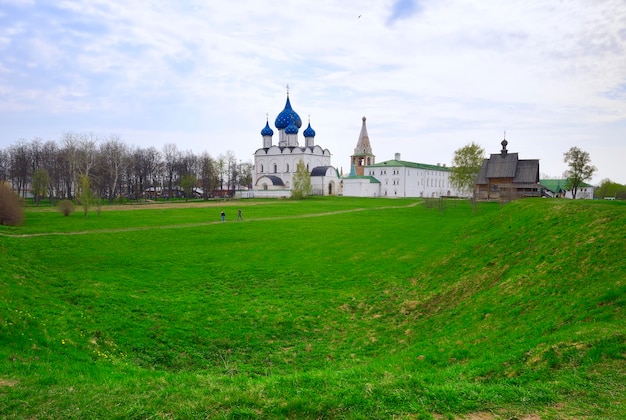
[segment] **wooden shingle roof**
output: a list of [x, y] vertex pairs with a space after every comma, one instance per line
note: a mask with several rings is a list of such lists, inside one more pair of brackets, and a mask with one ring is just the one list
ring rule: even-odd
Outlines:
[[508, 153], [506, 149], [506, 140], [502, 142], [503, 148], [500, 154], [491, 154], [489, 159], [484, 159], [482, 166], [477, 177], [476, 184], [489, 184], [488, 179], [511, 179], [511, 182], [517, 184], [534, 184], [539, 182], [539, 159], [520, 160], [517, 153]]

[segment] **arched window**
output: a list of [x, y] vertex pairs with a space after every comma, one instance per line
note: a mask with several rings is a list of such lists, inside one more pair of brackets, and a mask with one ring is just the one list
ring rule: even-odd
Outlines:
[[275, 162], [274, 167], [274, 173], [277, 173], [277, 165]]
[[286, 167], [286, 171], [288, 174], [289, 170], [289, 165], [287, 162]]
[[265, 166], [261, 165], [260, 170], [261, 173], [265, 172], [264, 171], [264, 167]]

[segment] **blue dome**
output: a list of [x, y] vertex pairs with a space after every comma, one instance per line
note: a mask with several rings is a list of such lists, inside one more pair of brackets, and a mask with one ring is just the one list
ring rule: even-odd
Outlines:
[[261, 134], [263, 136], [273, 136], [274, 133], [272, 129], [270, 128], [269, 123], [270, 122], [266, 122], [266, 126], [262, 129]]
[[298, 128], [300, 128], [302, 124], [301, 120], [299, 116], [292, 108], [290, 102], [289, 97], [287, 97], [286, 105], [283, 111], [276, 117], [275, 124], [276, 128], [280, 130], [285, 128], [292, 123]]
[[285, 133], [288, 134], [297, 134], [298, 132], [298, 128], [294, 122], [292, 121], [285, 129]]
[[303, 134], [305, 138], [308, 137], [315, 137], [316, 133], [315, 132], [311, 127], [310, 123], [309, 121], [308, 127], [304, 130]]

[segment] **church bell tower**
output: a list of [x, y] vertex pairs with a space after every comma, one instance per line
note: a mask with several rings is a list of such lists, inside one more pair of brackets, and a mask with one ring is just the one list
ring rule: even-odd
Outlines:
[[372, 151], [366, 125], [366, 117], [362, 116], [362, 126], [354, 153], [351, 157], [351, 174], [353, 173], [358, 176], [363, 176], [364, 172], [365, 166], [375, 164], [375, 157]]

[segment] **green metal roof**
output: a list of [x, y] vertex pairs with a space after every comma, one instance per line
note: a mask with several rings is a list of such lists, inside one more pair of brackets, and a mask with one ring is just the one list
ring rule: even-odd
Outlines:
[[379, 163], [371, 165], [367, 165], [367, 168], [394, 167], [406, 167], [418, 169], [435, 170], [449, 172], [450, 168], [445, 166], [441, 166], [428, 164], [417, 163], [399, 160], [391, 160]]
[[351, 176], [343, 177], [343, 179], [366, 179], [370, 181], [370, 183], [381, 183], [375, 177], [371, 176], [365, 176], [353, 175], [349, 175]]
[[[568, 179], [542, 179], [539, 183], [544, 187], [550, 191], [557, 193], [565, 190], [567, 183]], [[587, 188], [593, 186], [583, 182], [578, 186]]]

